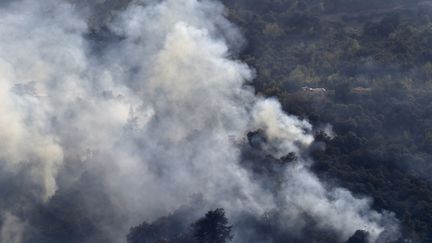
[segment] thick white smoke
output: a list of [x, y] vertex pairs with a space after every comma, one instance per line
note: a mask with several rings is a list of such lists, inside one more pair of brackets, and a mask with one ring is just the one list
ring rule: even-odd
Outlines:
[[[306, 213], [312, 216], [321, 228], [334, 230], [345, 240], [360, 228], [370, 231], [372, 242], [381, 242], [397, 227], [392, 216], [380, 214], [370, 209], [368, 200], [355, 198], [347, 191], [339, 188], [328, 189], [308, 169], [307, 162], [300, 161], [287, 167], [277, 196], [251, 177], [250, 173], [240, 165], [240, 146], [249, 131], [262, 130], [267, 138], [264, 150], [278, 158], [292, 152], [301, 155], [313, 141], [310, 123], [285, 114], [276, 100], [255, 97], [253, 90], [244, 83], [253, 79], [253, 71], [246, 65], [232, 58], [230, 48], [242, 41], [241, 35], [224, 17], [224, 7], [217, 2], [192, 0], [134, 1], [108, 26], [121, 40], [110, 44], [102, 54], [94, 54], [86, 37], [87, 27], [81, 14], [70, 4], [53, 0], [40, 1], [19, 0], [0, 7], [0, 157], [2, 173], [23, 176], [28, 186], [19, 192], [42, 202], [48, 200], [60, 186], [66, 187], [79, 179], [79, 173], [59, 173], [65, 168], [73, 167], [97, 177], [103, 181], [100, 190], [106, 192], [126, 222], [117, 228], [106, 230], [117, 234], [115, 241], [124, 241], [127, 228], [144, 220], [152, 220], [164, 215], [189, 202], [192, 195], [200, 194], [207, 207], [224, 207], [232, 217], [244, 211], [259, 215], [273, 209], [282, 210], [286, 216], [286, 226], [301, 229], [301, 214]], [[1, 235], [2, 242], [19, 242], [21, 237], [12, 232], [22, 232], [25, 218], [6, 213]], [[234, 242], [242, 242], [241, 236], [237, 235]], [[6, 206], [4, 211], [14, 211]]]

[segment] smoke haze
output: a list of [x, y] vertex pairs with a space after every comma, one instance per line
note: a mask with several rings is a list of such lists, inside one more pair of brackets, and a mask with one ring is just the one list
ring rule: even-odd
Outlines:
[[[110, 17], [100, 20], [111, 38], [96, 52], [94, 40], [90, 39], [89, 13], [91, 6], [82, 11], [82, 4], [50, 0], [42, 1], [20, 0], [0, 5], [0, 142], [1, 242], [60, 242], [64, 238], [46, 232], [42, 227], [54, 222], [39, 210], [62, 214], [58, 207], [80, 207], [95, 229], [82, 235], [81, 242], [100, 242], [102, 235], [105, 242], [125, 242], [129, 228], [144, 221], [153, 221], [199, 199], [199, 209], [188, 213], [196, 217], [215, 207], [223, 207], [233, 222], [241, 222], [245, 213], [258, 218], [270, 211], [279, 211], [279, 227], [301, 238], [310, 217], [314, 220], [316, 229], [332, 231], [340, 242], [344, 242], [358, 230], [370, 232], [370, 242], [389, 242], [398, 238], [398, 223], [391, 213], [371, 210], [369, 199], [355, 197], [347, 190], [327, 185], [319, 180], [309, 169], [308, 150], [314, 141], [312, 127], [307, 121], [285, 114], [277, 100], [255, 96], [254, 89], [247, 84], [254, 79], [254, 70], [234, 58], [235, 54], [244, 43], [241, 33], [224, 17], [224, 8], [219, 2], [193, 0], [135, 1], [120, 7]], [[247, 144], [247, 133], [260, 130], [263, 140], [259, 153], [269, 155], [276, 161], [293, 152], [298, 160], [278, 168], [279, 179], [262, 177], [243, 164], [242, 150]], [[241, 226], [234, 226], [234, 242], [258, 242], [258, 236], [247, 235]], [[271, 163], [269, 159], [255, 160], [250, 163]]]

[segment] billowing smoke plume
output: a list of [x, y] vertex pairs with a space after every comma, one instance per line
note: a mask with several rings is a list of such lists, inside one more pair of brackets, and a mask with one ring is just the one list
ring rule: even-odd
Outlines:
[[[312, 127], [308, 122], [285, 114], [277, 100], [257, 97], [247, 83], [253, 79], [254, 73], [248, 66], [233, 58], [236, 50], [243, 42], [241, 35], [225, 18], [223, 6], [217, 2], [192, 0], [136, 1], [125, 5], [103, 24], [110, 37], [105, 43], [95, 43], [90, 36], [88, 10], [81, 12], [77, 4], [53, 0], [38, 1], [21, 0], [0, 4], [0, 145], [2, 209], [0, 242], [56, 242], [55, 235], [42, 227], [54, 220], [43, 215], [56, 212], [63, 218], [62, 208], [81, 208], [87, 215], [82, 216], [94, 226], [79, 242], [103, 242], [93, 234], [107, 235], [104, 241], [123, 242], [129, 228], [145, 220], [152, 221], [200, 198], [203, 211], [222, 206], [234, 222], [239, 222], [245, 213], [259, 217], [270, 211], [279, 211], [279, 227], [300, 235], [308, 225], [305, 215], [314, 220], [316, 229], [333, 231], [342, 243], [359, 230], [369, 231], [370, 242], [386, 242], [397, 237], [397, 224], [392, 215], [371, 210], [369, 200], [356, 198], [344, 189], [328, 187], [309, 171], [306, 153], [313, 142]], [[260, 177], [242, 162], [242, 147], [248, 144], [247, 133], [256, 131], [260, 133], [261, 152], [278, 160], [289, 154], [296, 156], [296, 161], [279, 167], [277, 183]], [[245, 233], [237, 227], [234, 242], [247, 242]], [[263, 159], [260, 163], [272, 163]]]

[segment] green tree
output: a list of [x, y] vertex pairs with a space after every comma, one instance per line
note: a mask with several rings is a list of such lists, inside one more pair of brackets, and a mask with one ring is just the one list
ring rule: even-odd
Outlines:
[[232, 226], [228, 224], [228, 220], [225, 215], [224, 209], [220, 208], [213, 211], [209, 211], [204, 217], [200, 219], [192, 225], [193, 235], [197, 243], [224, 243], [232, 240], [233, 236], [231, 233]]
[[368, 232], [361, 230], [359, 230], [355, 232], [355, 234], [351, 237], [350, 237], [346, 243], [365, 243], [369, 242], [368, 237], [369, 239], [369, 235]]

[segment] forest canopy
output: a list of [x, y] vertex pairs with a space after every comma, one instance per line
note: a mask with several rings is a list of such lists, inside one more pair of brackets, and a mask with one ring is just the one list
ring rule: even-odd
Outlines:
[[224, 1], [228, 8], [229, 18], [239, 25], [248, 41], [240, 57], [257, 69], [257, 77], [253, 84], [258, 94], [277, 97], [282, 103], [285, 111], [306, 118], [319, 128], [331, 123], [335, 134], [334, 138], [318, 135], [317, 139], [325, 142], [327, 148], [312, 152], [316, 162], [314, 169], [322, 177], [341, 184], [359, 194], [372, 196], [376, 209], [394, 211], [402, 222], [404, 233], [421, 242], [432, 242], [432, 182], [429, 176], [432, 171], [432, 4], [427, 1], [377, 0], [315, 0], [301, 1], [289, 0], [245, 1]]

